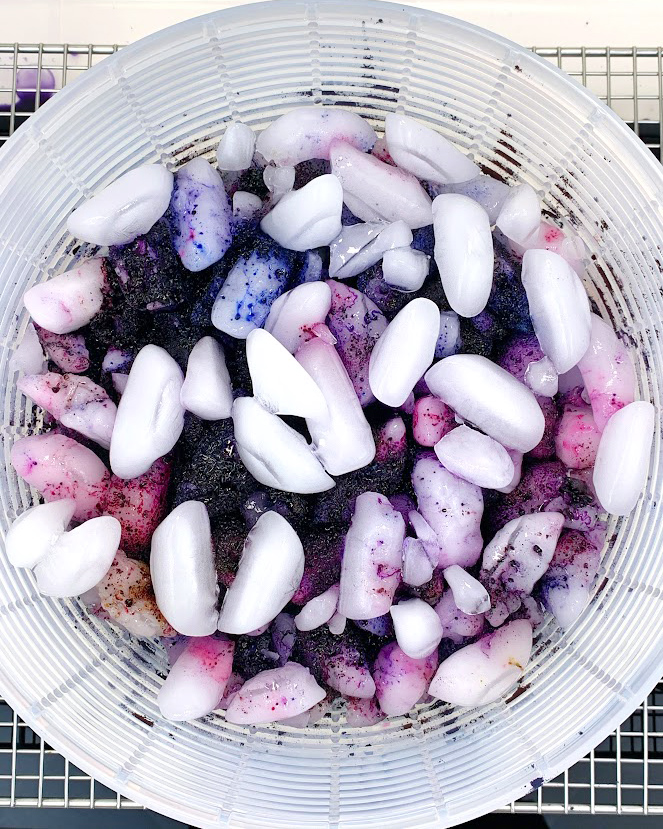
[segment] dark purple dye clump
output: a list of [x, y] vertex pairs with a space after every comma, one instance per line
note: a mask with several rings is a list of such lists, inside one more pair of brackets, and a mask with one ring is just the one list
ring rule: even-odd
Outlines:
[[330, 173], [331, 166], [329, 161], [322, 159], [311, 159], [295, 165], [295, 174], [294, 189], [296, 190], [303, 187], [315, 178]]
[[521, 264], [515, 256], [509, 252], [507, 246], [494, 234], [494, 251], [495, 255], [494, 266], [493, 285], [487, 307], [506, 330], [519, 333], [531, 333], [533, 329], [529, 315], [529, 308], [525, 291], [521, 279]]
[[269, 670], [276, 667], [279, 661], [279, 656], [274, 647], [271, 634], [268, 630], [258, 636], [240, 635], [235, 638], [235, 647], [233, 661], [233, 669], [237, 672], [246, 680], [265, 670]]
[[406, 486], [406, 473], [407, 458], [405, 454], [398, 457], [393, 457], [383, 462], [375, 461], [363, 468], [335, 478], [337, 486], [314, 497], [313, 520], [318, 523], [343, 524], [348, 527], [354, 508], [354, 502], [359, 495], [367, 491], [378, 492], [388, 497], [403, 491]]
[[234, 438], [233, 425], [230, 419], [211, 422], [205, 422], [187, 414], [183, 435], [177, 446], [173, 471], [173, 507], [191, 499], [201, 501], [207, 506], [211, 522], [220, 516], [235, 514], [239, 517], [242, 499], [259, 487], [239, 458]]
[[321, 682], [327, 682], [327, 666], [331, 659], [341, 659], [346, 665], [368, 667], [370, 650], [367, 641], [360, 631], [353, 627], [347, 627], [343, 635], [339, 637], [331, 634], [325, 625], [314, 630], [306, 632], [299, 632], [293, 653], [294, 659], [309, 668], [316, 679]]
[[293, 604], [301, 606], [316, 596], [320, 595], [340, 580], [341, 563], [347, 526], [333, 526], [315, 527], [301, 530], [300, 536], [305, 554], [305, 564], [304, 573], [298, 589], [292, 599]]
[[390, 321], [412, 298], [413, 294], [404, 293], [393, 288], [384, 281], [381, 264], [378, 263], [360, 274], [357, 279], [357, 288], [376, 304]]
[[491, 499], [484, 512], [484, 538], [488, 540], [511, 519], [542, 510], [550, 501], [559, 496], [566, 479], [566, 468], [558, 461], [533, 462], [528, 468], [524, 469], [521, 481], [511, 494], [491, 493]]
[[228, 587], [233, 582], [240, 560], [246, 535], [246, 530], [243, 522], [236, 515], [217, 515], [212, 523], [212, 540], [217, 574], [219, 581], [223, 586]]
[[117, 276], [118, 284], [127, 307], [148, 310], [172, 309], [180, 305], [189, 294], [197, 278], [184, 268], [173, 247], [167, 220], [161, 219], [147, 233], [128, 245], [112, 246], [109, 250], [109, 260], [113, 267]]

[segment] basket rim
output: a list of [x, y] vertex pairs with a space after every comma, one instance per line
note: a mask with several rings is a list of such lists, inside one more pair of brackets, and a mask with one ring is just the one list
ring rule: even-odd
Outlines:
[[[484, 28], [435, 11], [377, 0], [281, 0], [278, 7], [286, 11], [300, 9], [303, 16], [309, 7], [323, 13], [325, 8], [345, 9], [353, 18], [360, 19], [362, 14], [390, 13], [396, 9], [422, 19], [453, 26], [457, 30], [485, 38], [526, 58], [545, 74], [586, 102], [590, 101], [613, 125], [647, 174], [656, 180], [663, 193], [663, 167], [635, 134], [616, 113], [579, 82], [534, 52]], [[161, 42], [182, 34], [212, 20], [227, 29], [238, 23], [246, 24], [268, 6], [272, 15], [275, 11], [273, 0], [258, 2], [212, 12], [186, 20], [156, 32], [105, 57], [103, 61], [89, 69], [46, 102], [28, 120], [37, 130], [95, 88], [98, 80], [108, 69], [134, 52], [151, 48], [156, 52]], [[74, 749], [26, 706], [20, 689], [13, 682], [7, 665], [0, 664], [0, 692], [21, 719], [62, 755], [102, 784], [141, 805], [178, 820], [190, 822], [192, 814], [183, 808], [175, 808], [172, 802], [164, 804], [159, 797], [100, 771], [91, 756], [81, 748]], [[633, 700], [621, 699], [610, 716], [583, 733], [582, 737], [575, 741], [573, 750], [562, 759], [552, 763], [546, 769], [548, 780], [556, 777], [585, 755], [611, 733], [655, 686], [660, 678], [660, 666], [654, 665], [646, 672], [637, 672], [637, 694], [632, 692]], [[480, 803], [463, 817], [463, 821], [478, 817], [523, 795], [522, 786], [512, 786], [509, 790], [497, 792], [490, 800]], [[0, 150], [0, 174], [11, 165], [24, 140], [24, 131], [18, 128]], [[435, 825], [450, 826], [455, 824], [440, 819]], [[208, 826], [222, 825], [221, 816]]]

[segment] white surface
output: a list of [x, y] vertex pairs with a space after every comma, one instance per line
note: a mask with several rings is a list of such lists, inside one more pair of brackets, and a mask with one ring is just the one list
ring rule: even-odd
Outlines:
[[[663, 4], [658, 0], [633, 0], [627, 6], [618, 0], [557, 0], [554, 4], [547, 0], [423, 0], [412, 4], [458, 17], [492, 30], [525, 45], [657, 45], [663, 23]], [[245, 0], [92, 0], [2, 0], [2, 24], [0, 37], [1, 41], [127, 43], [187, 18], [228, 7], [245, 4]]]

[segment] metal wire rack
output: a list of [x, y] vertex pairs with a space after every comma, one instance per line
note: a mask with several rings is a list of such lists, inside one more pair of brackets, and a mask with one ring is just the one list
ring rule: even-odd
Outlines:
[[[663, 681], [642, 705], [609, 738], [567, 772], [502, 810], [517, 813], [587, 813], [596, 814], [663, 815]], [[43, 742], [4, 701], [0, 700], [0, 807], [25, 807], [126, 809], [140, 807], [90, 778]], [[661, 132], [663, 125], [663, 47], [635, 48], [544, 47], [533, 50], [574, 76], [617, 112], [661, 161]], [[120, 48], [116, 45], [68, 44], [0, 44], [0, 145], [50, 96], [83, 72]]]

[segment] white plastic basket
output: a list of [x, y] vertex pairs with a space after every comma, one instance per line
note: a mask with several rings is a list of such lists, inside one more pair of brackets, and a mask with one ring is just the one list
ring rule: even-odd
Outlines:
[[[34, 418], [18, 394], [7, 362], [27, 322], [19, 301], [25, 288], [65, 268], [75, 257], [75, 242], [64, 230], [66, 216], [84, 197], [139, 163], [160, 160], [173, 169], [193, 154], [212, 153], [229, 117], [260, 127], [300, 103], [353, 106], [379, 128], [385, 113], [396, 108], [434, 125], [497, 176], [525, 179], [538, 189], [549, 210], [570, 219], [592, 252], [586, 284], [601, 313], [634, 342], [641, 396], [659, 405], [663, 355], [657, 336], [662, 316], [663, 178], [658, 163], [621, 121], [584, 89], [529, 52], [473, 26], [427, 12], [391, 4], [360, 2], [284, 2], [237, 8], [184, 23], [109, 56], [46, 105], [6, 145], [0, 156], [0, 381], [5, 389], [2, 435], [6, 465], [13, 440], [30, 429]], [[657, 503], [661, 490], [661, 436], [657, 433], [647, 494], [630, 518], [610, 524], [609, 542], [592, 604], [572, 630], [562, 635], [552, 623], [544, 627], [517, 696], [471, 712], [437, 705], [368, 729], [347, 728], [340, 712], [305, 731], [276, 726], [241, 729], [215, 717], [179, 726], [160, 719], [154, 700], [165, 669], [165, 654], [88, 615], [77, 602], [57, 602], [37, 596], [32, 577], [0, 561], [0, 689], [14, 708], [50, 744], [94, 778], [140, 803], [196, 826], [450, 826], [487, 811], [527, 792], [539, 779], [551, 779], [598, 743], [638, 704], [660, 676], [663, 525]], [[0, 483], [3, 529], [34, 497], [10, 470]]]

